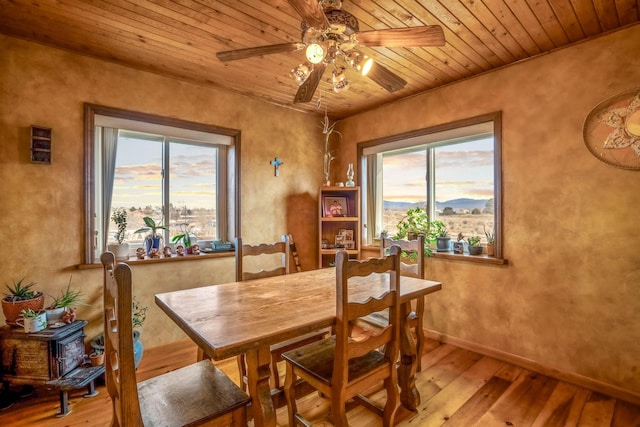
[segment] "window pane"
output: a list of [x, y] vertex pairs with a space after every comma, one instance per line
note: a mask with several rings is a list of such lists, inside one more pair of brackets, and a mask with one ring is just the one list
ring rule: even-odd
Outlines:
[[484, 231], [492, 231], [494, 227], [494, 143], [493, 138], [485, 138], [476, 141], [440, 146], [434, 149], [435, 157], [435, 182], [436, 218], [446, 225], [450, 235], [454, 240], [461, 232], [466, 239], [471, 236], [479, 236], [486, 242]]
[[217, 147], [171, 142], [170, 147], [170, 213], [171, 235], [181, 234], [187, 229], [200, 240], [211, 240], [217, 238], [216, 214], [217, 198], [217, 172], [216, 168], [217, 154]]
[[387, 232], [390, 237], [397, 233], [397, 224], [404, 216], [409, 208], [425, 207], [427, 195], [426, 180], [427, 151], [425, 147], [383, 153], [382, 180], [382, 188], [384, 209], [382, 230]]
[[[136, 137], [129, 133], [125, 135], [121, 134], [118, 139], [112, 201], [109, 219], [115, 209], [125, 208], [127, 212], [127, 231], [124, 239], [131, 244], [142, 243], [145, 234], [133, 235], [134, 231], [144, 226], [143, 217], [148, 215], [158, 221], [162, 219], [162, 138], [146, 138], [142, 136]], [[109, 228], [109, 236], [113, 236], [116, 230], [116, 225], [111, 220]]]

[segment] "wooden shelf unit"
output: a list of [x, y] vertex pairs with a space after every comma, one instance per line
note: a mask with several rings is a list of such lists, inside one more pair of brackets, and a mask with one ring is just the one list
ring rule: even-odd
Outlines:
[[[350, 230], [353, 236], [353, 248], [346, 248], [351, 257], [358, 259], [360, 258], [361, 245], [361, 214], [360, 187], [348, 187], [326, 186], [319, 189], [319, 213], [318, 264], [319, 268], [326, 268], [334, 265], [336, 251], [340, 248], [335, 248], [336, 242], [336, 236], [339, 235], [341, 230]], [[328, 216], [329, 204], [337, 199], [345, 202], [346, 213], [343, 211], [344, 216]], [[323, 248], [323, 240], [327, 241], [331, 247], [327, 248]]]
[[32, 163], [51, 164], [51, 155], [52, 129], [38, 126], [31, 126], [31, 159]]

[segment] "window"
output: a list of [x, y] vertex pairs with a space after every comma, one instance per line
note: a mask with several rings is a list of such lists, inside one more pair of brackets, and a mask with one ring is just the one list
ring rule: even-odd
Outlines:
[[385, 230], [391, 237], [397, 232], [397, 224], [410, 208], [421, 207], [426, 208], [430, 218], [444, 222], [452, 240], [456, 240], [460, 232], [464, 237], [479, 236], [484, 244], [487, 240], [485, 232], [495, 234], [496, 257], [501, 258], [500, 232], [501, 228], [500, 112], [484, 116], [375, 141], [358, 144], [358, 154], [362, 164], [363, 210], [366, 214], [363, 233], [368, 244], [376, 244], [380, 233]]
[[144, 226], [143, 217], [149, 216], [159, 225], [166, 225], [168, 230], [161, 230], [166, 245], [176, 235], [187, 231], [196, 237], [201, 246], [207, 247], [214, 239], [229, 240], [239, 232], [239, 218], [234, 214], [238, 211], [237, 184], [239, 132], [212, 126], [89, 105], [86, 107], [87, 195], [86, 263], [97, 262], [107, 243], [112, 242], [117, 228], [111, 217], [115, 210], [124, 209], [127, 213], [127, 227], [124, 238], [130, 245], [131, 254], [144, 243], [145, 233], [134, 232]]

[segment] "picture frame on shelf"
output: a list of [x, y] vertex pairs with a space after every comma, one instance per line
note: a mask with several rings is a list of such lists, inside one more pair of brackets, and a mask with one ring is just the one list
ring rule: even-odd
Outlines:
[[337, 234], [335, 237], [335, 246], [336, 248], [340, 247], [344, 247], [345, 237], [345, 236], [341, 234]]
[[353, 235], [354, 237], [354, 233], [353, 230], [349, 229], [339, 229], [339, 234], [343, 235], [345, 236], [345, 240], [350, 241], [348, 240], [352, 241], [354, 240]]
[[345, 249], [350, 250], [354, 250], [355, 248], [355, 241], [351, 240], [344, 240], [343, 243]]
[[347, 201], [347, 197], [337, 196], [325, 196], [323, 199], [323, 217], [345, 217], [349, 215]]

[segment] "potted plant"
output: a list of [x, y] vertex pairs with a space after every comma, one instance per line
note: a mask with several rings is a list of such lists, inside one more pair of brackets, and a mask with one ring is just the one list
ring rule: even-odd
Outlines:
[[478, 236], [470, 236], [467, 240], [469, 247], [468, 246], [469, 254], [472, 255], [478, 255], [482, 254], [483, 249], [480, 243], [481, 238]]
[[117, 230], [114, 235], [114, 237], [117, 243], [108, 244], [107, 247], [110, 252], [114, 253], [117, 260], [128, 260], [129, 256], [129, 244], [124, 241], [127, 225], [127, 214], [125, 208], [115, 209], [112, 214], [111, 219], [117, 226]]
[[[172, 242], [175, 243], [182, 242], [187, 254], [190, 254], [191, 252], [192, 245], [197, 242], [196, 236], [191, 233], [192, 227], [188, 227], [187, 223], [179, 225], [183, 231], [183, 233], [177, 235], [172, 238]], [[179, 245], [176, 249], [176, 252], [181, 256]]]
[[12, 286], [6, 285], [10, 293], [4, 294], [2, 301], [2, 308], [7, 324], [15, 327], [17, 318], [20, 316], [22, 311], [30, 309], [37, 311], [42, 310], [44, 306], [44, 293], [32, 290], [32, 287], [36, 285], [35, 281], [24, 284], [24, 277], [17, 282], [14, 281]]
[[[144, 346], [140, 339], [140, 332], [136, 329], [141, 327], [145, 321], [148, 307], [141, 305], [134, 295], [132, 303], [132, 326], [134, 330], [133, 332], [134, 360], [136, 369], [137, 368], [142, 359], [144, 351]], [[104, 334], [99, 334], [91, 340], [90, 345], [93, 349], [93, 352], [99, 351], [104, 352], [105, 345], [104, 344]]]
[[54, 324], [61, 321], [66, 311], [71, 308], [78, 305], [85, 305], [83, 292], [71, 289], [72, 276], [70, 278], [68, 284], [65, 290], [60, 292], [57, 297], [49, 296], [52, 298], [52, 302], [45, 310], [47, 318], [47, 322], [50, 324]]
[[495, 255], [495, 234], [493, 230], [489, 232], [486, 231], [486, 228], [485, 230], [485, 235], [487, 239], [487, 247], [486, 245], [487, 251], [487, 255], [491, 257]]
[[149, 255], [152, 249], [162, 250], [162, 236], [158, 234], [157, 230], [168, 230], [168, 227], [165, 225], [157, 225], [153, 218], [146, 216], [142, 218], [146, 226], [140, 228], [134, 232], [134, 234], [146, 232], [152, 232], [146, 236], [144, 242], [146, 254]]
[[409, 209], [404, 217], [400, 221], [397, 226], [397, 232], [392, 239], [399, 239], [416, 240], [418, 234], [423, 234], [425, 239], [425, 255], [429, 256], [433, 254], [428, 244], [435, 242], [440, 229], [445, 227], [441, 221], [432, 221], [430, 220], [425, 208], [420, 207]]
[[436, 237], [437, 243], [436, 247], [438, 252], [448, 252], [451, 239], [449, 235], [445, 225], [443, 223], [439, 223], [443, 225], [439, 229]]
[[38, 332], [47, 328], [46, 313], [42, 310], [34, 310], [30, 308], [28, 309], [23, 309], [20, 314], [21, 318], [16, 319], [16, 324], [23, 327], [26, 334], [27, 333]]
[[92, 353], [90, 355], [89, 353], [89, 358], [91, 366], [99, 366], [103, 364], [104, 362], [104, 350], [100, 349], [94, 349]]

